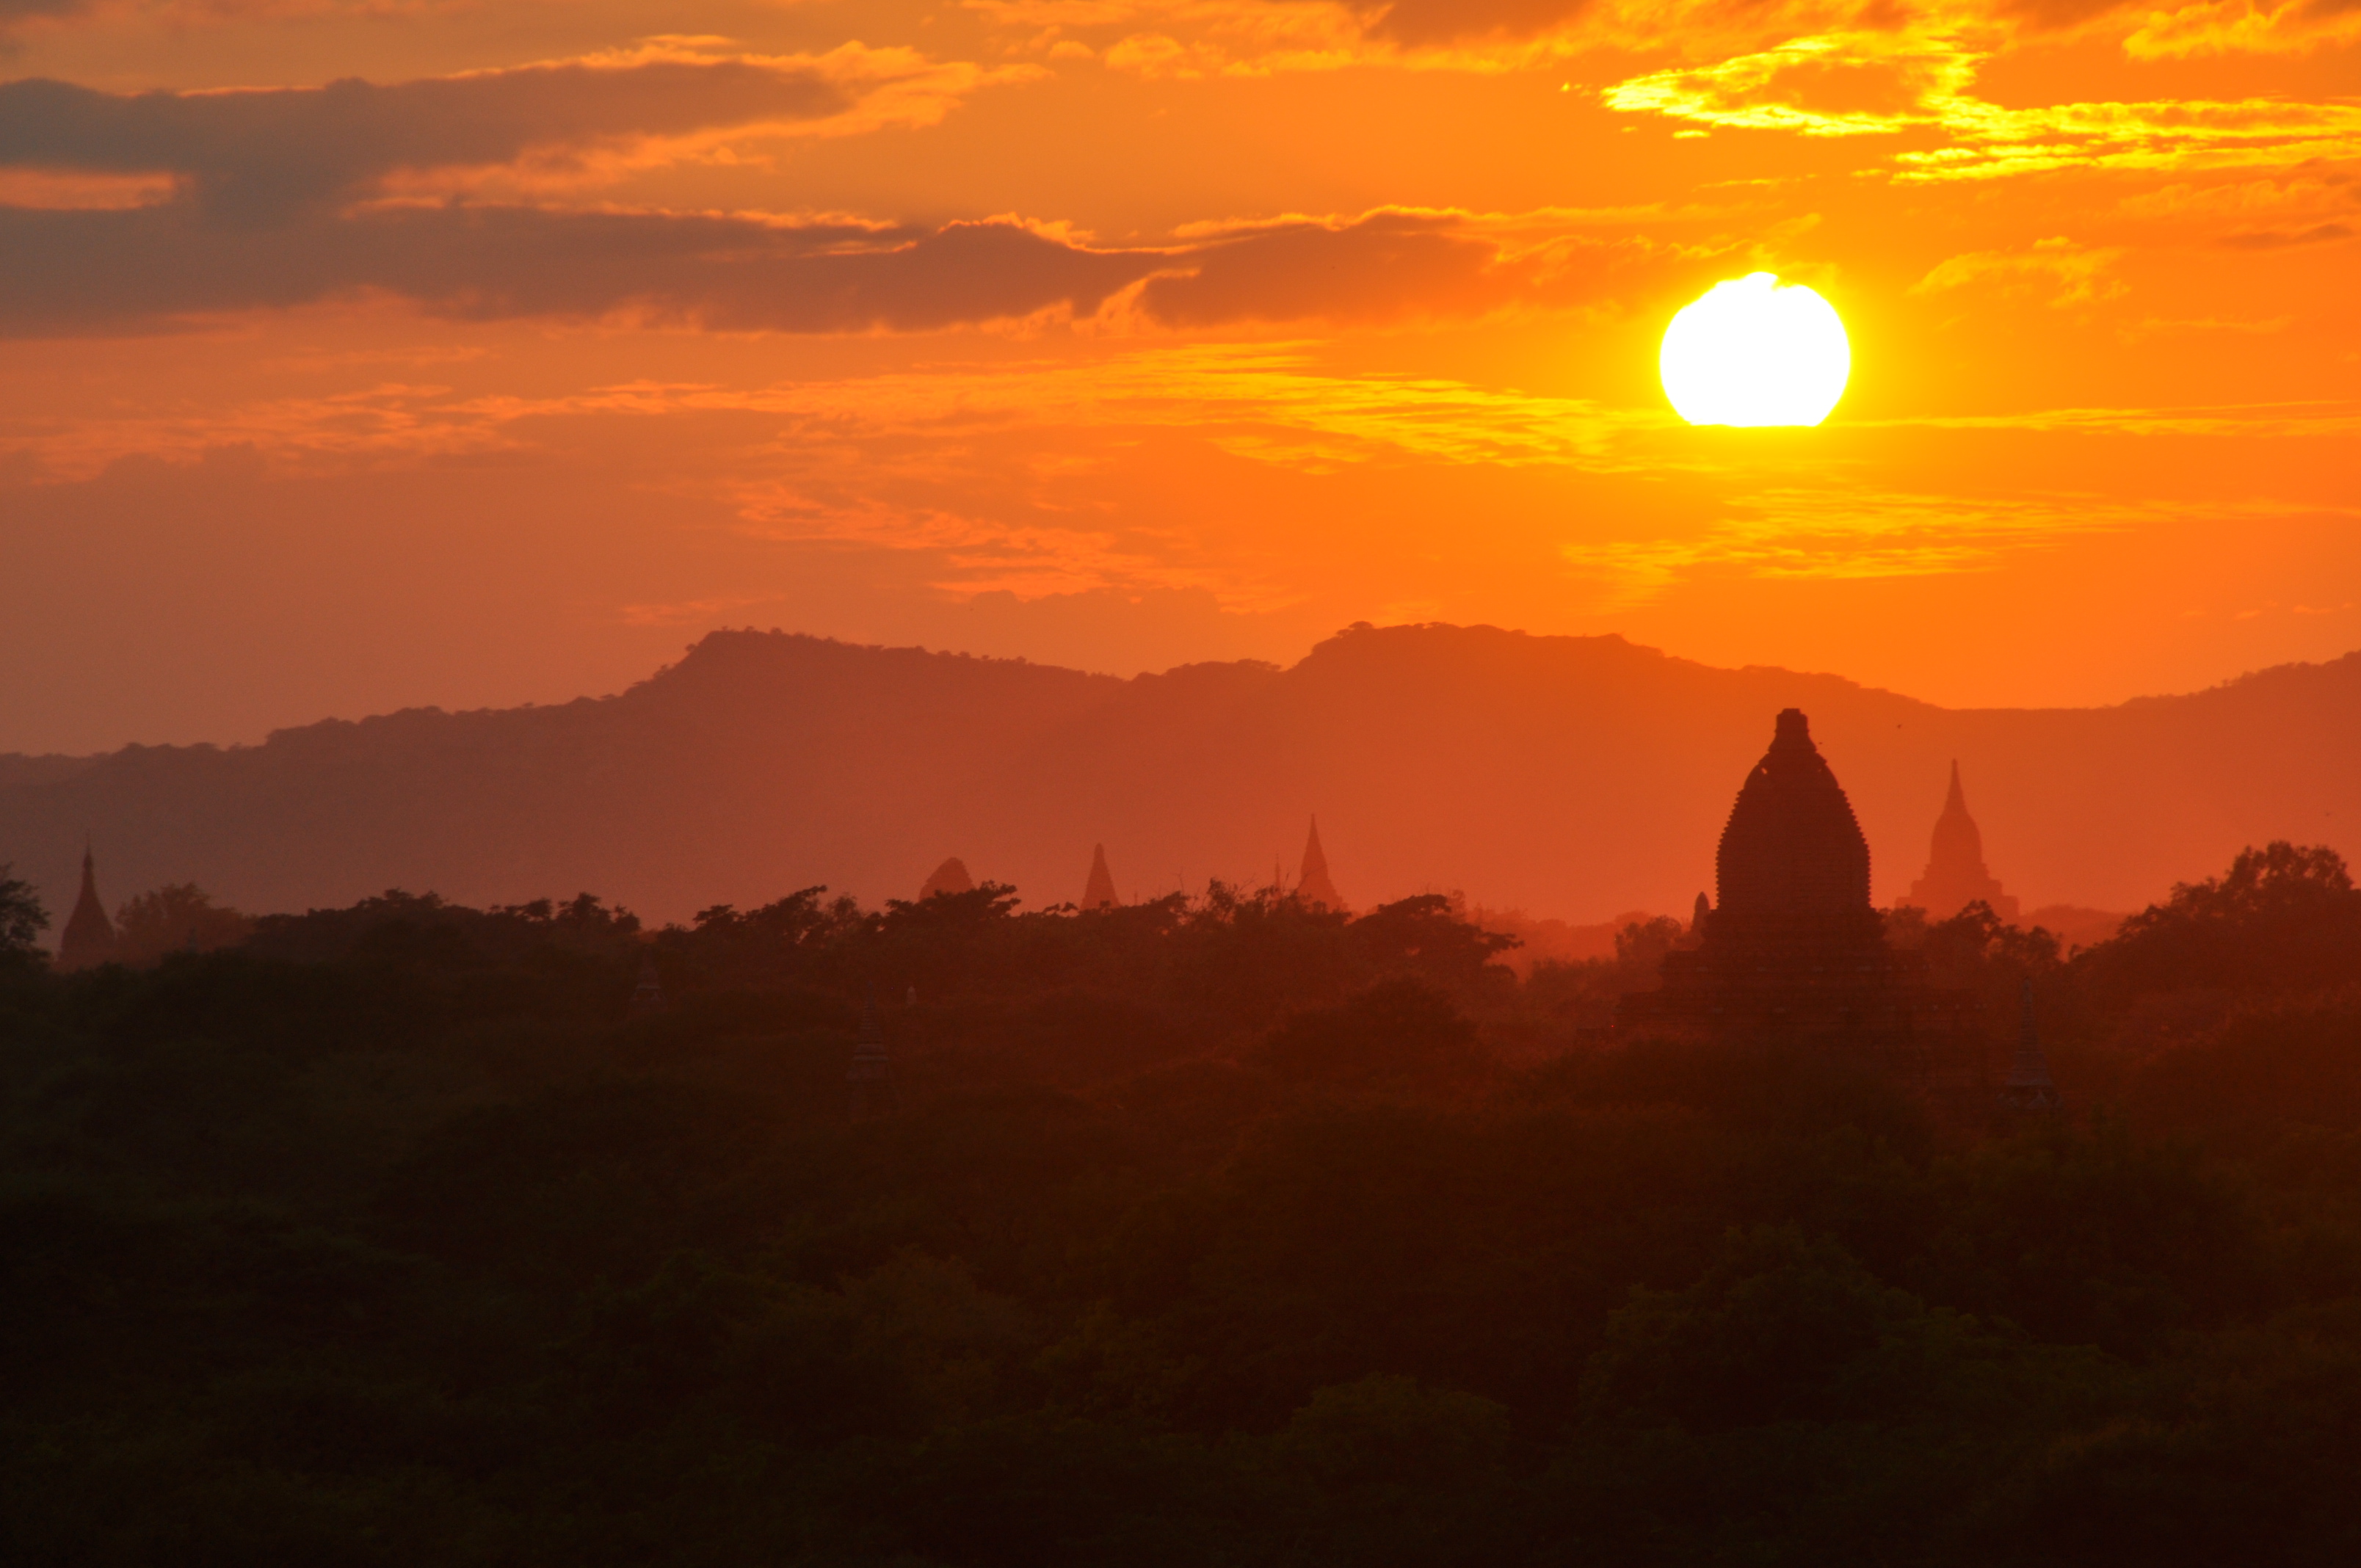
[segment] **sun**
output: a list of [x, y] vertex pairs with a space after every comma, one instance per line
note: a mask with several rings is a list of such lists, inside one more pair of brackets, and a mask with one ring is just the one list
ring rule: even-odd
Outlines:
[[1850, 345], [1842, 323], [1827, 300], [1806, 285], [1780, 283], [1772, 273], [1761, 272], [1718, 284], [1675, 316], [1663, 339], [1659, 364], [1663, 387], [1675, 410], [1689, 424], [1741, 426], [1817, 425], [1831, 411], [1846, 387], [1850, 367]]

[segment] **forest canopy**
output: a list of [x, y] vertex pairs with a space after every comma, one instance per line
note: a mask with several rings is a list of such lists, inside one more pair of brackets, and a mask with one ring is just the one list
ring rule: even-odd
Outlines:
[[[1614, 1005], [1683, 936], [1636, 926], [1608, 961], [1505, 968], [1506, 944], [1439, 895], [1349, 916], [1237, 888], [1097, 911], [1024, 910], [1003, 884], [872, 910], [818, 887], [655, 930], [595, 896], [478, 910], [401, 892], [164, 945], [139, 962], [55, 974], [31, 952], [41, 911], [0, 880], [0, 1551], [24, 1563], [1189, 1564], [1899, 1562], [2316, 1563], [2361, 1552], [2361, 897], [2329, 851], [2271, 844], [2078, 951], [1974, 906], [1952, 920], [1896, 922], [1940, 983], [1976, 995], [2004, 1054], [2027, 981], [2068, 1114], [1960, 1121], [1872, 1065], [1825, 1049], [1615, 1036]], [[846, 1069], [866, 1027], [889, 1057], [888, 1093], [856, 1116]], [[214, 909], [187, 889], [158, 918]]]

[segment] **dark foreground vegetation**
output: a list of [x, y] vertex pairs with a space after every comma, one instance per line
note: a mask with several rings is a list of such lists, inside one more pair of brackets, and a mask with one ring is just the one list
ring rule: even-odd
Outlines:
[[[2004, 1050], [2020, 979], [2033, 980], [2070, 1117], [1989, 1126], [1938, 1117], [1872, 1069], [1806, 1051], [1607, 1041], [1594, 1031], [1675, 933], [1633, 930], [1620, 964], [1540, 967], [1521, 982], [1443, 900], [1409, 900], [1351, 921], [1262, 897], [1019, 915], [996, 888], [868, 914], [814, 892], [653, 934], [594, 900], [478, 912], [401, 895], [255, 924], [241, 944], [60, 977], [24, 952], [34, 927], [1, 898], [0, 1252], [0, 1559], [29, 1564], [598, 1564], [2323, 1563], [2361, 1555], [2361, 902], [2333, 856], [2274, 845], [2076, 955], [1976, 910], [1938, 926], [1897, 922], [1947, 982], [1987, 996]], [[871, 994], [893, 1057], [891, 1109], [849, 1115], [845, 1070]], [[626, 1015], [650, 954], [667, 1009]]]

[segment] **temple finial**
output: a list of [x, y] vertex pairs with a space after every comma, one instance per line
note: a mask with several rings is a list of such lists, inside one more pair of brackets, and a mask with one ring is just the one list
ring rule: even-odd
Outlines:
[[1346, 908], [1331, 878], [1314, 816], [1312, 821], [1295, 894], [1306, 905], [1340, 913], [1346, 913]]
[[1115, 885], [1103, 844], [1094, 845], [1093, 860], [1082, 902], [1082, 907], [1087, 910], [1102, 909], [1118, 906], [1121, 902]]

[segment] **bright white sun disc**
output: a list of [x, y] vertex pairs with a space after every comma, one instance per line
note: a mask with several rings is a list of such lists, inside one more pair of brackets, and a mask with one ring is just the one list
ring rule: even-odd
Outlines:
[[1845, 389], [1850, 365], [1849, 342], [1840, 320], [1825, 298], [1806, 285], [1779, 283], [1773, 274], [1760, 272], [1719, 284], [1675, 315], [1663, 339], [1659, 363], [1663, 386], [1675, 411], [1691, 425], [1771, 426], [1819, 424], [1832, 410]]

